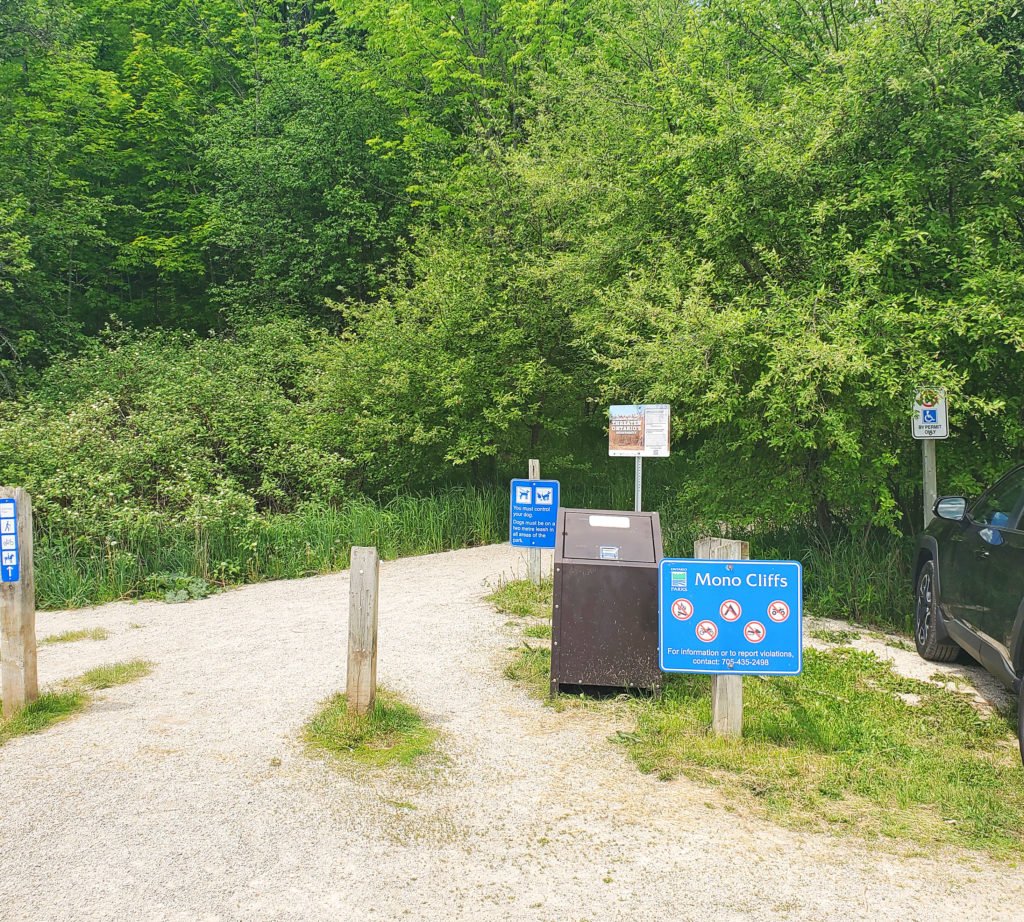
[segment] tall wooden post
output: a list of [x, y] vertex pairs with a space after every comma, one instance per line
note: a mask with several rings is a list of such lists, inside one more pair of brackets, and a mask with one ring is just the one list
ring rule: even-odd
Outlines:
[[[721, 674], [711, 676], [711, 696], [712, 732], [716, 735], [730, 737], [740, 737], [742, 733], [742, 675]], [[695, 559], [749, 560], [749, 542], [718, 538], [703, 538], [696, 541], [694, 547]]]
[[35, 593], [33, 563], [33, 521], [30, 495], [23, 489], [0, 487], [0, 499], [14, 499], [16, 506], [15, 526], [0, 526], [4, 531], [6, 554], [11, 554], [10, 544], [15, 547], [19, 562], [18, 580], [12, 582], [7, 579], [14, 571], [8, 566], [0, 574], [6, 581], [0, 582], [0, 694], [3, 704], [3, 717], [8, 718], [38, 697], [37, 649], [35, 627]]
[[376, 692], [377, 635], [378, 612], [379, 557], [376, 547], [352, 547], [350, 561], [350, 594], [347, 673], [347, 699], [349, 709], [360, 715], [365, 715], [373, 708]]
[[[529, 577], [533, 584], [539, 586], [542, 578], [541, 553], [541, 548], [528, 548], [528, 565]], [[540, 465], [538, 459], [529, 459], [529, 465], [528, 476], [530, 480], [540, 480]]]

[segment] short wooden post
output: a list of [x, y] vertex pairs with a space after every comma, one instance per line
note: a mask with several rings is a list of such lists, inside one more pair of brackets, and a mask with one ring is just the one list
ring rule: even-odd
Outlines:
[[[740, 737], [742, 733], [742, 675], [721, 674], [712, 676], [711, 694], [712, 731], [715, 735], [729, 737]], [[701, 559], [749, 560], [749, 542], [711, 537], [696, 540], [694, 547], [694, 557]]]
[[[542, 578], [541, 552], [541, 548], [528, 548], [528, 565], [529, 577], [533, 584], [539, 586]], [[529, 465], [528, 476], [530, 480], [540, 480], [540, 465], [538, 459], [529, 459]]]
[[352, 547], [350, 561], [350, 591], [347, 678], [347, 697], [349, 709], [360, 715], [366, 715], [373, 707], [376, 693], [377, 630], [378, 612], [379, 557], [376, 547]]
[[[17, 509], [15, 542], [6, 541], [4, 546], [16, 543], [20, 564], [19, 579], [15, 582], [0, 582], [0, 694], [3, 704], [3, 717], [8, 718], [25, 706], [38, 698], [37, 650], [35, 626], [35, 594], [33, 560], [33, 520], [30, 495], [23, 489], [0, 487], [0, 498], [15, 500]], [[5, 575], [12, 571], [4, 570]]]

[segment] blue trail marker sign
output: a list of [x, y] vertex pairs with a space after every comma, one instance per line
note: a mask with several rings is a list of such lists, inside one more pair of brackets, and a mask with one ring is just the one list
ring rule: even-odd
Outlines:
[[0, 582], [18, 582], [20, 578], [20, 552], [18, 540], [16, 500], [3, 497], [0, 501]]
[[556, 541], [557, 520], [559, 504], [559, 481], [550, 480], [512, 479], [511, 484], [510, 523], [510, 542], [512, 546], [535, 548], [554, 548]]
[[659, 566], [659, 664], [663, 672], [719, 674], [796, 675], [802, 670], [802, 566], [796, 561], [733, 561], [665, 558]]

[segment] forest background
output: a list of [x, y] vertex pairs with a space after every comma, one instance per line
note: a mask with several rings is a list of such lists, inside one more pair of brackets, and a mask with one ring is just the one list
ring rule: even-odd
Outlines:
[[529, 456], [562, 481], [565, 504], [631, 508], [631, 464], [605, 458], [607, 404], [663, 401], [673, 406], [673, 458], [647, 464], [646, 500], [663, 514], [668, 551], [684, 552], [694, 534], [725, 527], [752, 540], [754, 554], [803, 558], [817, 611], [901, 625], [909, 613], [907, 550], [921, 517], [919, 446], [910, 439], [909, 407], [915, 384], [942, 384], [950, 391], [953, 436], [939, 447], [940, 493], [972, 493], [1024, 454], [1024, 12], [1009, 0], [187, 0], [4, 0], [0, 15], [0, 482], [27, 486], [36, 502], [40, 602], [55, 607], [158, 592], [181, 599], [219, 584], [343, 567], [351, 543], [375, 543], [391, 555], [504, 539], [509, 475], [523, 475]]

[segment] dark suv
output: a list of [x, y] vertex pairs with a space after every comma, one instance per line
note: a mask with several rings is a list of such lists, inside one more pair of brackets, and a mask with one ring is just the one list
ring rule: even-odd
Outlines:
[[1024, 668], [1024, 465], [1009, 472], [971, 504], [963, 497], [942, 497], [935, 503], [935, 519], [919, 539], [914, 574], [916, 594], [915, 609], [915, 640], [919, 654], [927, 660], [949, 662], [956, 658], [962, 648], [1018, 694], [1018, 731], [1024, 760], [1024, 694], [1020, 694]]

